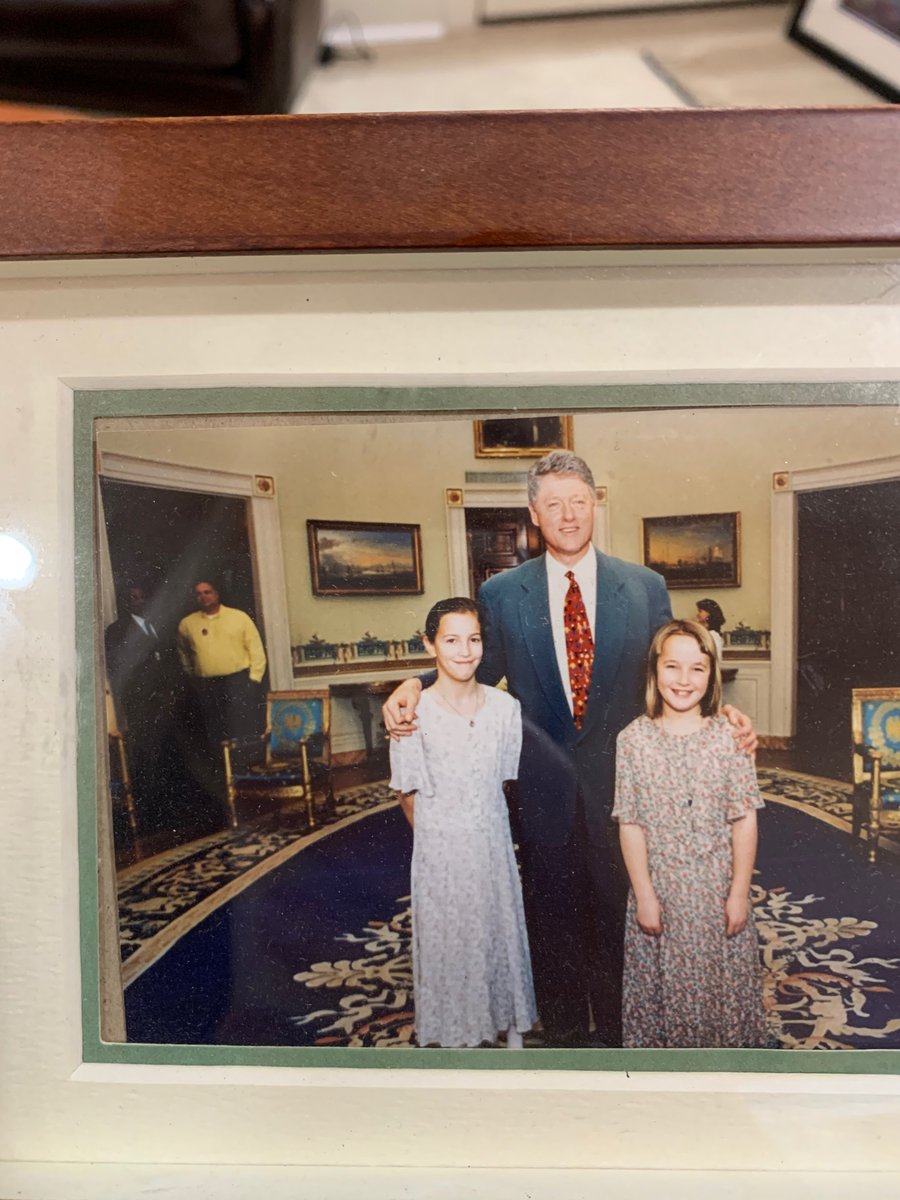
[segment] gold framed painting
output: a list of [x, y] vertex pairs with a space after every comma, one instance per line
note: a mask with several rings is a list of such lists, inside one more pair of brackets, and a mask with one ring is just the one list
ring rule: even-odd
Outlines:
[[669, 589], [739, 587], [741, 582], [741, 513], [697, 514], [642, 518], [642, 563], [663, 576]]
[[574, 450], [571, 417], [564, 415], [548, 416], [537, 414], [533, 417], [502, 417], [474, 421], [475, 455], [479, 458], [539, 458], [553, 450]]
[[415, 595], [423, 592], [421, 533], [419, 525], [367, 522], [307, 520], [312, 592], [315, 596], [389, 595]]

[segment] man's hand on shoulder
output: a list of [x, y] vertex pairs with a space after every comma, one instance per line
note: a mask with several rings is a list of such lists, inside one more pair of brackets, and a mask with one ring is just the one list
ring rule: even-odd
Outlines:
[[722, 713], [727, 719], [732, 727], [732, 731], [738, 748], [749, 755], [755, 755], [759, 741], [750, 718], [732, 705], [724, 704], [721, 709]]
[[386, 731], [390, 737], [397, 739], [408, 736], [416, 730], [415, 715], [422, 689], [421, 681], [415, 677], [401, 682], [388, 698], [381, 709]]

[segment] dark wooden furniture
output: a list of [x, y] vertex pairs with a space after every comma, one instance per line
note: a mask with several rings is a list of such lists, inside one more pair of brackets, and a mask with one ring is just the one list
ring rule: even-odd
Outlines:
[[365, 765], [369, 768], [380, 768], [389, 773], [389, 747], [380, 714], [380, 706], [397, 685], [397, 680], [350, 682], [330, 685], [331, 698], [349, 700], [359, 719], [365, 746]]
[[101, 112], [160, 116], [265, 113], [285, 113], [318, 54], [322, 0], [33, 0], [0, 0], [0, 95], [2, 99], [64, 105]]

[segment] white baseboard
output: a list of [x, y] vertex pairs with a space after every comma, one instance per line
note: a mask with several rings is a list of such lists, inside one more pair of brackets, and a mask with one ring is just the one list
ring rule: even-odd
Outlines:
[[338, 21], [324, 29], [322, 36], [323, 44], [337, 48], [357, 46], [363, 44], [370, 46], [388, 44], [432, 41], [442, 39], [447, 33], [446, 25], [437, 21], [406, 22], [387, 24], [358, 24], [353, 20]]

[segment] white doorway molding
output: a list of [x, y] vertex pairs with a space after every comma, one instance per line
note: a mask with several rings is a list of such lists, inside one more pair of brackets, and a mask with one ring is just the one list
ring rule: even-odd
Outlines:
[[771, 603], [771, 702], [772, 734], [777, 737], [792, 737], [796, 729], [796, 681], [798, 605], [798, 575], [797, 498], [800, 493], [900, 480], [900, 455], [880, 459], [816, 468], [779, 471], [773, 475], [771, 559], [772, 590]]
[[[254, 584], [257, 593], [268, 659], [271, 690], [289, 690], [294, 687], [283, 555], [278, 506], [272, 477], [220, 471], [100, 451], [99, 475], [107, 479], [159, 488], [243, 498], [248, 501], [248, 525]], [[100, 539], [101, 577], [111, 575], [106, 539]]]
[[[470, 509], [525, 508], [528, 504], [526, 487], [519, 484], [481, 484], [446, 489], [446, 521], [451, 594], [465, 596], [470, 593], [465, 510]], [[597, 502], [593, 538], [594, 545], [603, 552], [609, 551], [608, 487], [597, 487]]]

